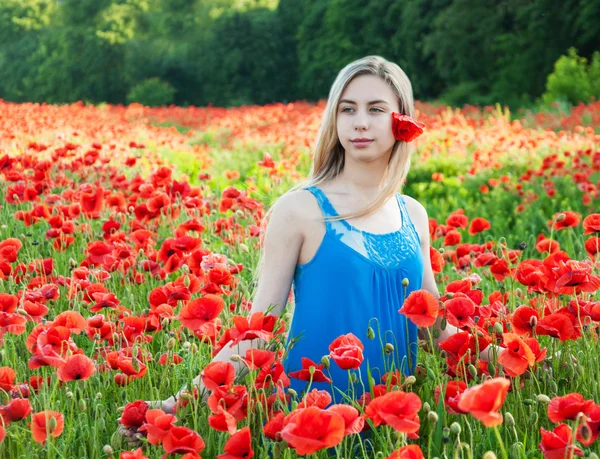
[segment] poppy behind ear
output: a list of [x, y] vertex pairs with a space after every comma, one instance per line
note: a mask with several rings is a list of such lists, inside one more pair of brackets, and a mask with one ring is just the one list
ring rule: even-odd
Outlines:
[[392, 116], [392, 130], [396, 140], [402, 140], [406, 142], [412, 141], [423, 133], [424, 124], [417, 121], [407, 115], [403, 115], [393, 111]]

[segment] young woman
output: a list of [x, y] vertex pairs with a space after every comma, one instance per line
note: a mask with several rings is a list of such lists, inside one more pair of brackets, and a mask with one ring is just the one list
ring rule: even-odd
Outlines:
[[[397, 311], [412, 290], [424, 289], [439, 297], [430, 261], [430, 241], [428, 215], [423, 205], [411, 197], [398, 193], [409, 170], [413, 144], [409, 141], [420, 133], [421, 124], [414, 120], [414, 104], [411, 83], [399, 66], [379, 56], [368, 56], [351, 63], [340, 71], [332, 86], [316, 142], [311, 172], [306, 182], [294, 187], [278, 199], [267, 214], [268, 219], [258, 271], [260, 275], [251, 313], [260, 311], [278, 316], [282, 315], [292, 284], [294, 289], [295, 306], [287, 340], [287, 355], [283, 363], [288, 375], [302, 369], [302, 357], [319, 364], [335, 338], [351, 333], [362, 342], [364, 359], [354, 377], [332, 361], [326, 374], [332, 381], [313, 381], [310, 387], [329, 391], [336, 403], [343, 402], [346, 395], [356, 399], [369, 388], [367, 366], [377, 385], [385, 372], [397, 369], [406, 375], [414, 371], [417, 355], [418, 328]], [[260, 339], [254, 339], [230, 348], [227, 344], [212, 360], [231, 362], [239, 372], [245, 371], [241, 362], [229, 360], [235, 354], [244, 356], [247, 349], [261, 347]], [[458, 330], [450, 325], [441, 330], [439, 321], [433, 326], [441, 332], [434, 340], [435, 345]], [[172, 412], [178, 395], [153, 405]], [[291, 378], [291, 386], [299, 395], [307, 386], [307, 381]], [[200, 388], [203, 399], [208, 396], [198, 375], [194, 383]]]

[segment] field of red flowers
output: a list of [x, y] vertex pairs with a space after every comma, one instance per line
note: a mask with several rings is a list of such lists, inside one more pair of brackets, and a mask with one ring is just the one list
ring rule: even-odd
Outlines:
[[[597, 458], [600, 447], [600, 294], [600, 141], [598, 104], [579, 107], [568, 115], [539, 114], [514, 121], [499, 107], [453, 109], [418, 104], [418, 119], [426, 124], [404, 191], [424, 204], [430, 217], [431, 258], [441, 296], [439, 301], [425, 291], [413, 291], [399, 312], [426, 329], [439, 316], [462, 330], [428, 353], [420, 345], [417, 371], [411, 376], [389, 371], [381, 381], [369, 380], [369, 391], [359, 399], [334, 405], [328, 394], [309, 387], [312, 380], [326, 378], [331, 364], [356, 372], [362, 343], [352, 335], [335, 340], [321, 362], [308, 362], [305, 370], [286, 375], [281, 364], [289, 315], [250, 314], [262, 219], [270, 203], [308, 173], [310, 152], [324, 105], [303, 103], [230, 109], [202, 108], [13, 104], [0, 101], [0, 458], [263, 458], [324, 457], [429, 458]], [[266, 345], [235, 357], [249, 369], [245, 376], [236, 376], [230, 362], [207, 364], [221, 348], [259, 337]], [[206, 402], [193, 390], [185, 392], [173, 415], [144, 402], [169, 398], [200, 374], [210, 394]], [[291, 377], [307, 381], [306, 394], [287, 391]], [[120, 424], [139, 435], [135, 445], [117, 433]], [[479, 355], [490, 345], [498, 346], [488, 362]], [[383, 343], [382, 352], [390, 352], [393, 343]]]

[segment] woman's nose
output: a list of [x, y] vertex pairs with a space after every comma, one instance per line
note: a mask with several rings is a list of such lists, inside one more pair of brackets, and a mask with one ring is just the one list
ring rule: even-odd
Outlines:
[[357, 129], [363, 129], [367, 127], [368, 127], [368, 115], [362, 111], [358, 110], [355, 115], [354, 118], [354, 128]]

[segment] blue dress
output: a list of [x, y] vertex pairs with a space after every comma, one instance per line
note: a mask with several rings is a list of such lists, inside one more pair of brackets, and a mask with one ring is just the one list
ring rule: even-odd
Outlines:
[[[368, 366], [375, 384], [379, 384], [383, 375], [389, 370], [399, 370], [405, 375], [414, 373], [417, 357], [417, 326], [398, 311], [411, 291], [421, 289], [424, 265], [419, 236], [408, 214], [403, 197], [398, 192], [396, 196], [402, 220], [401, 230], [390, 233], [377, 234], [359, 230], [344, 220], [326, 222], [326, 233], [313, 259], [307, 263], [296, 266], [293, 282], [295, 308], [286, 343], [287, 352], [283, 363], [287, 374], [302, 369], [301, 357], [307, 357], [319, 365], [323, 355], [328, 355], [331, 342], [342, 334], [353, 333], [364, 345], [364, 360], [358, 370], [343, 370], [331, 359], [329, 369], [322, 370], [333, 382], [312, 382], [310, 389], [326, 390], [332, 395], [333, 403], [347, 402], [349, 397], [356, 399], [369, 390], [367, 371]], [[322, 190], [314, 186], [306, 188], [317, 199], [324, 216], [334, 216], [338, 214]], [[309, 383], [291, 377], [291, 387], [301, 396]], [[395, 350], [388, 355], [384, 352], [385, 343], [391, 343]], [[368, 339], [367, 331], [369, 326], [375, 331], [375, 339]], [[355, 372], [356, 382], [352, 384], [350, 374]]]

